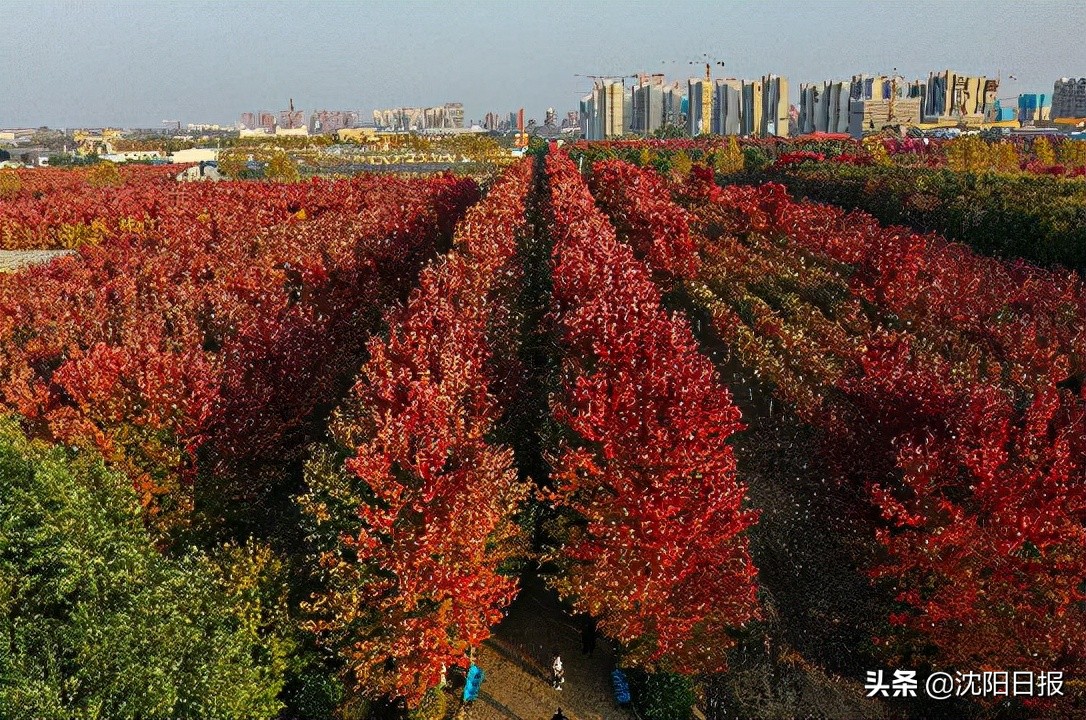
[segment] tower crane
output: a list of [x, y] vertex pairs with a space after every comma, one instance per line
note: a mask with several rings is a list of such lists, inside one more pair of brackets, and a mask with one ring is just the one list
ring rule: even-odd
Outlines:
[[[645, 76], [645, 73], [615, 74], [605, 74], [601, 75], [591, 74], [582, 74], [576, 73], [574, 77], [586, 77], [592, 79], [594, 87], [601, 86], [600, 80], [619, 80], [623, 87], [622, 91], [625, 95], [625, 79], [630, 78], [641, 78]], [[610, 108], [611, 116], [609, 126], [613, 126], [614, 122], [614, 109], [612, 105]]]

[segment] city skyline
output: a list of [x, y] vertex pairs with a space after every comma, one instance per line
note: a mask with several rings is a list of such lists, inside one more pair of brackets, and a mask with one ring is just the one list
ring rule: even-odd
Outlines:
[[712, 61], [715, 77], [756, 77], [771, 73], [788, 77], [794, 104], [801, 83], [850, 78], [853, 74], [897, 72], [909, 79], [944, 69], [1001, 77], [1000, 97], [1014, 97], [1020, 92], [1049, 92], [1059, 77], [1086, 75], [1086, 49], [1076, 35], [1086, 23], [1086, 7], [1054, 2], [913, 2], [906, 5], [839, 0], [818, 5], [787, 2], [682, 3], [673, 5], [570, 2], [508, 6], [490, 2], [325, 4], [190, 3], [183, 6], [112, 2], [89, 4], [15, 1], [2, 10], [11, 31], [0, 38], [0, 62], [7, 70], [4, 96], [0, 96], [0, 126], [96, 126], [157, 127], [165, 119], [191, 123], [236, 123], [242, 112], [255, 109], [281, 110], [292, 97], [295, 107], [307, 110], [359, 110], [365, 119], [375, 108], [463, 103], [466, 121], [525, 107], [527, 117], [541, 118], [550, 106], [565, 114], [591, 87], [591, 76], [660, 73], [679, 82], [703, 74], [702, 60]]

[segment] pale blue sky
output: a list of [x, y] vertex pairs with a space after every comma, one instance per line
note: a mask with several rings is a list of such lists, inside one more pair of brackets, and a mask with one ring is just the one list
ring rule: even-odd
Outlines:
[[301, 109], [357, 109], [368, 115], [376, 107], [464, 102], [467, 119], [524, 106], [529, 117], [541, 118], [546, 107], [571, 110], [590, 82], [574, 74], [662, 72], [677, 80], [701, 72], [688, 63], [705, 55], [726, 62], [721, 74], [747, 78], [773, 72], [789, 77], [794, 100], [800, 82], [847, 78], [855, 73], [897, 70], [911, 79], [941, 69], [1003, 77], [1001, 97], [1029, 90], [1050, 93], [1056, 77], [1086, 75], [1086, 3], [1081, 0], [880, 0], [672, 2], [605, 2], [557, 0], [543, 3], [453, 0], [422, 2], [98, 2], [0, 1], [0, 126], [157, 126], [163, 118], [192, 122], [235, 122], [242, 111], [283, 109], [291, 96]]

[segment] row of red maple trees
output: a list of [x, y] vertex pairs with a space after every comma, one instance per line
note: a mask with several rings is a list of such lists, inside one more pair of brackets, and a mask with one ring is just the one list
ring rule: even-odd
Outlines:
[[593, 167], [598, 200], [646, 257], [655, 258], [689, 244], [681, 213], [703, 257], [698, 271], [680, 273], [693, 300], [710, 312], [716, 331], [737, 356], [805, 420], [822, 431], [825, 451], [841, 482], [862, 491], [881, 517], [871, 526], [884, 553], [868, 571], [893, 593], [899, 609], [887, 618], [889, 657], [943, 668], [1010, 667], [1081, 673], [1086, 662], [1080, 641], [1086, 631], [1086, 546], [1086, 289], [1079, 275], [978, 256], [965, 247], [903, 229], [880, 227], [869, 215], [791, 199], [780, 186], [718, 188], [707, 171], [695, 172], [685, 184], [671, 188], [651, 171], [612, 160]]
[[[70, 249], [86, 244], [106, 244], [119, 234], [135, 234], [167, 238], [186, 233], [192, 225], [205, 225], [228, 235], [284, 222], [294, 217], [305, 219], [328, 211], [357, 212], [368, 202], [366, 197], [375, 183], [372, 178], [329, 179], [315, 178], [301, 183], [177, 182], [175, 176], [183, 166], [115, 166], [109, 164], [69, 170], [43, 168], [30, 171], [4, 170], [0, 177], [0, 249]], [[8, 191], [2, 191], [7, 179]]]
[[[442, 176], [416, 182], [383, 177], [289, 185], [229, 183], [169, 196], [168, 186], [106, 201], [153, 209], [153, 222], [110, 228], [105, 242], [47, 266], [0, 278], [0, 398], [38, 437], [95, 447], [133, 479], [153, 528], [165, 538], [188, 525], [230, 523], [233, 505], [251, 510], [292, 483], [282, 468], [305, 460], [299, 495], [313, 585], [297, 613], [301, 624], [336, 655], [346, 677], [364, 693], [419, 703], [448, 666], [464, 665], [516, 594], [515, 563], [534, 553], [549, 564], [558, 593], [623, 645], [625, 662], [697, 674], [723, 671], [736, 629], [759, 617], [756, 575], [745, 532], [758, 516], [746, 505], [729, 436], [742, 429], [739, 411], [682, 314], [667, 310], [663, 294], [680, 289], [710, 313], [717, 336], [804, 421], [820, 430], [828, 466], [875, 511], [871, 528], [883, 556], [868, 572], [891, 591], [900, 609], [887, 619], [889, 656], [960, 669], [1082, 669], [1086, 427], [1084, 376], [1086, 292], [1079, 276], [986, 259], [937, 238], [879, 226], [865, 215], [792, 200], [777, 186], [719, 188], [701, 168], [680, 185], [618, 160], [595, 163], [587, 183], [566, 155], [551, 153], [541, 169], [526, 161], [509, 169], [479, 203], [475, 183]], [[526, 478], [522, 432], [532, 393], [545, 397], [545, 475]], [[550, 337], [548, 361], [533, 364], [521, 350], [527, 335]], [[529, 548], [533, 504], [552, 517], [541, 546]], [[533, 274], [545, 276], [546, 293], [532, 296]]]
[[[105, 244], [43, 266], [0, 278], [0, 396], [37, 434], [64, 443], [92, 446], [130, 475], [150, 518], [165, 527], [187, 523], [201, 492], [218, 504], [261, 494], [262, 468], [291, 460], [322, 422], [321, 412], [364, 358], [365, 338], [380, 320], [380, 308], [401, 298], [424, 263], [443, 247], [461, 213], [479, 196], [474, 182], [442, 176], [421, 182], [370, 177], [322, 187], [254, 184], [224, 187], [216, 203], [204, 205], [199, 195], [185, 194], [166, 214], [205, 218], [171, 227], [115, 232]], [[291, 195], [320, 197], [318, 204], [287, 213], [272, 212]], [[265, 209], [249, 213], [250, 202]]]

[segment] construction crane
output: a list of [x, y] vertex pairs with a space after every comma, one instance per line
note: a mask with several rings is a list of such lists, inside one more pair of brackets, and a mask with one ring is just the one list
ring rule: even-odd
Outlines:
[[[600, 75], [592, 74], [573, 74], [577, 77], [585, 77], [593, 79], [594, 88], [602, 88], [601, 80], [618, 80], [622, 87], [622, 93], [625, 94], [625, 79], [630, 78], [644, 78], [647, 74], [641, 71], [640, 73], [618, 74], [604, 74]], [[608, 103], [610, 116], [609, 127], [614, 127], [614, 115], [615, 109], [612, 103]]]
[[705, 85], [702, 86], [702, 123], [700, 128], [700, 132], [708, 132], [712, 125], [712, 66], [717, 65], [724, 66], [724, 60], [715, 60], [709, 57], [709, 53], [703, 51], [702, 56], [703, 60], [692, 60], [686, 64], [697, 65], [703, 62], [705, 63]]
[[626, 74], [603, 74], [599, 75], [589, 74], [579, 74], [575, 74], [576, 77], [586, 77], [594, 79], [592, 80], [611, 79], [617, 79], [622, 80], [633, 77], [638, 77], [640, 73]]
[[[726, 65], [723, 61], [715, 61], [707, 60], [704, 62], [705, 68], [705, 82], [711, 82], [711, 69], [714, 64], [722, 68]], [[689, 64], [693, 65], [702, 63], [700, 61], [689, 61]], [[708, 58], [707, 53], [702, 56]]]

